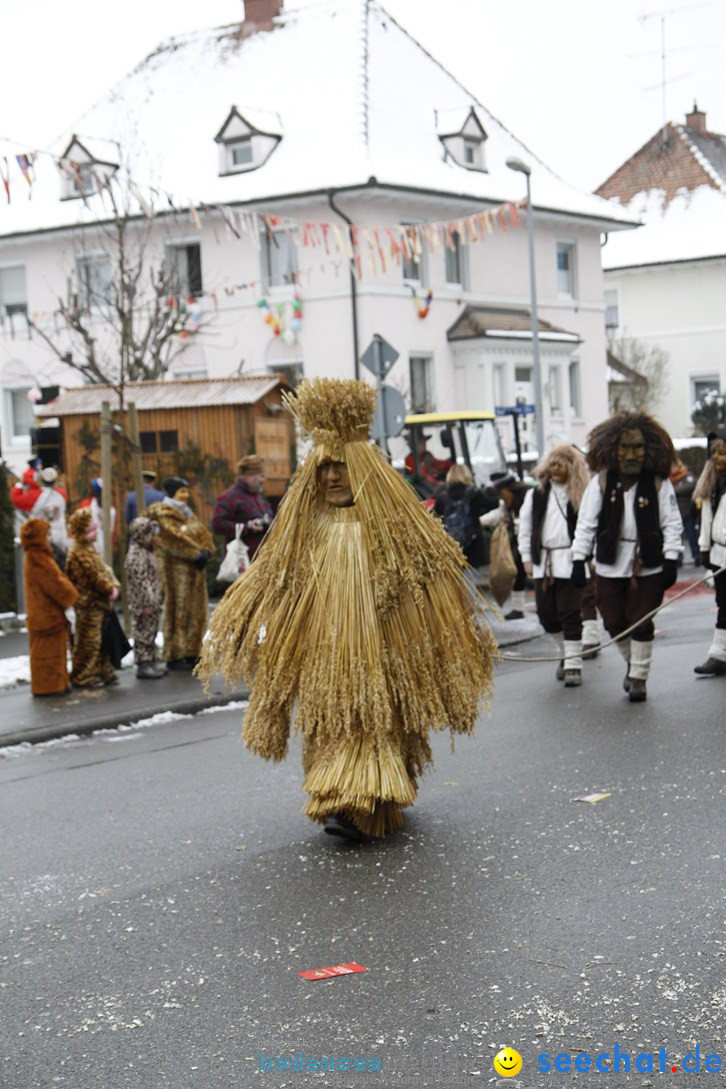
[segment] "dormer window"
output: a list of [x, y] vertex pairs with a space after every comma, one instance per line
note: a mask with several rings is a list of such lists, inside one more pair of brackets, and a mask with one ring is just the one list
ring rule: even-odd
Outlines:
[[469, 111], [437, 111], [437, 131], [444, 148], [444, 157], [470, 170], [485, 171], [484, 144], [488, 137], [474, 109], [470, 107]]
[[107, 187], [118, 168], [117, 164], [94, 156], [91, 152], [75, 135], [59, 160], [63, 183], [62, 199], [87, 198]]
[[253, 163], [253, 158], [252, 143], [251, 139], [245, 139], [229, 145], [229, 150], [231, 157], [231, 162], [234, 167], [244, 166]]
[[219, 147], [219, 172], [221, 176], [257, 169], [268, 159], [282, 138], [279, 121], [276, 117], [267, 115], [263, 118], [258, 112], [244, 116], [233, 106], [215, 140]]

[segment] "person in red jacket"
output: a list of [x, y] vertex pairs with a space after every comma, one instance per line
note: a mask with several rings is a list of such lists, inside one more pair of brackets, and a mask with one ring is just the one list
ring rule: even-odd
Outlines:
[[264, 460], [256, 455], [247, 455], [237, 462], [238, 477], [234, 484], [219, 496], [215, 504], [212, 519], [212, 532], [224, 537], [225, 545], [235, 539], [235, 527], [238, 523], [243, 525], [241, 536], [252, 558], [273, 519], [274, 513], [270, 504], [261, 491], [266, 480]]

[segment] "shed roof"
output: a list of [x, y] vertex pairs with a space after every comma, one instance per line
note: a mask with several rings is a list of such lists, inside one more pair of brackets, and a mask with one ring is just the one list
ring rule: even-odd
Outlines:
[[[207, 379], [196, 379], [127, 383], [124, 392], [124, 404], [135, 403], [137, 411], [189, 409], [236, 405], [254, 404], [280, 386], [287, 388], [284, 379], [276, 375], [262, 375]], [[48, 404], [36, 407], [35, 414], [39, 417], [58, 417], [96, 413], [101, 411], [102, 402], [109, 401], [113, 410], [118, 409], [119, 399], [116, 388], [106, 385], [95, 384], [65, 390], [58, 398]]]

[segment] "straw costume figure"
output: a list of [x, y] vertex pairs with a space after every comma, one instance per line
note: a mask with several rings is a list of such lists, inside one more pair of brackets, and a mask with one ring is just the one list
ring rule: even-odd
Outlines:
[[311, 796], [303, 812], [330, 833], [348, 839], [383, 836], [403, 825], [402, 809], [415, 801], [418, 777], [430, 761], [429, 728], [471, 733], [482, 696], [489, 694], [495, 645], [488, 627], [479, 623], [463, 577], [465, 557], [437, 520], [423, 510], [415, 493], [367, 440], [377, 392], [365, 382], [319, 379], [302, 383], [287, 404], [315, 446], [296, 476], [250, 569], [230, 588], [214, 613], [199, 672], [206, 678], [223, 671], [229, 683], [254, 682], [243, 731], [245, 745], [263, 758], [281, 761], [287, 753], [291, 717], [296, 703], [295, 727], [303, 736], [304, 788]]

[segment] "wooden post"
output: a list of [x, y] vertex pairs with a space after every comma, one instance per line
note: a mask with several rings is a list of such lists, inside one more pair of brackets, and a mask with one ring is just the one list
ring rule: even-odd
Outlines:
[[102, 483], [102, 508], [101, 515], [103, 538], [103, 560], [112, 567], [111, 510], [113, 498], [112, 463], [112, 425], [110, 405], [109, 401], [103, 401], [101, 407], [101, 475]]
[[131, 447], [132, 477], [136, 494], [138, 515], [143, 514], [146, 505], [145, 501], [142, 468], [141, 449], [138, 422], [138, 417], [135, 402], [130, 402], [127, 406]]

